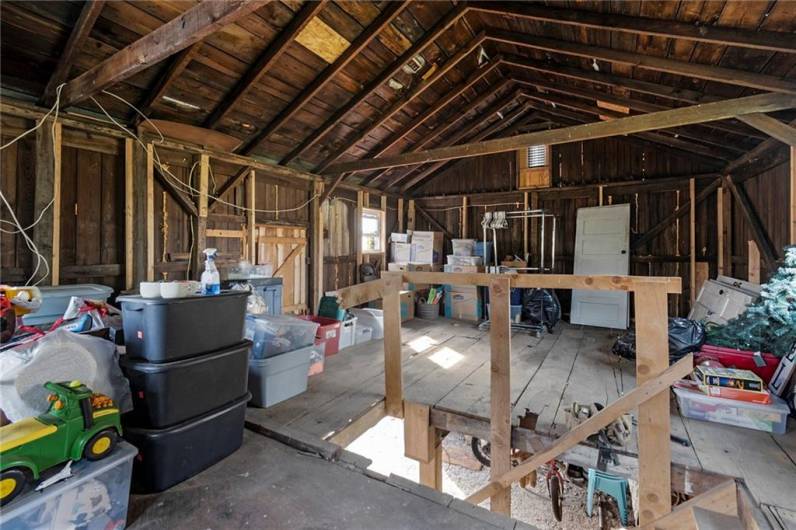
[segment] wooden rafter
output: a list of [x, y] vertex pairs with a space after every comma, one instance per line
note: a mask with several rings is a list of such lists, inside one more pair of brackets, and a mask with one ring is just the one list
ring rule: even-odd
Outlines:
[[328, 0], [321, 0], [306, 3], [294, 16], [287, 25], [268, 45], [233, 88], [207, 118], [203, 125], [208, 128], [216, 128], [225, 117], [242, 99], [251, 88], [259, 82], [262, 78], [280, 59], [294, 39], [314, 17], [323, 10]]
[[484, 42], [485, 34], [482, 32], [471, 39], [468, 43], [442, 64], [429, 76], [421, 81], [396, 101], [385, 111], [363, 129], [359, 130], [340, 148], [321, 163], [315, 171], [322, 172], [374, 130], [383, 125], [411, 102], [415, 98], [424, 92], [447, 74], [453, 68], [467, 57]]
[[[759, 144], [753, 149], [746, 154], [733, 161], [724, 169], [724, 173], [729, 174], [734, 174], [743, 169], [748, 169], [753, 164], [765, 157], [774, 150], [779, 148], [781, 145], [779, 141], [773, 138], [769, 138]], [[792, 120], [789, 125], [796, 128], [796, 120]]]
[[[200, 41], [183, 50], [174, 56], [169, 65], [160, 77], [156, 80], [154, 84], [148, 91], [145, 100], [138, 106], [142, 114], [148, 115], [151, 110], [153, 105], [164, 96], [171, 85], [184, 71], [198, 53], [202, 45]], [[136, 114], [133, 124], [138, 125], [142, 120], [141, 115]]]
[[568, 143], [583, 140], [630, 134], [731, 118], [740, 115], [761, 112], [771, 112], [796, 107], [796, 96], [781, 94], [763, 94], [752, 96], [628, 117], [605, 122], [601, 122], [516, 136], [509, 139], [499, 139], [450, 147], [441, 148], [389, 157], [338, 163], [327, 168], [328, 173], [352, 172], [430, 162], [448, 159], [470, 157], [493, 153], [511, 151], [526, 145]]
[[596, 12], [534, 4], [525, 2], [492, 2], [476, 1], [467, 3], [469, 8], [478, 11], [557, 24], [644, 35], [648, 35], [715, 44], [741, 47], [787, 53], [796, 53], [796, 35], [791, 33], [748, 30], [737, 28], [695, 24], [669, 20], [623, 15], [615, 13], [605, 14]]
[[796, 82], [774, 76], [717, 66], [692, 63], [596, 46], [586, 45], [573, 42], [498, 30], [490, 30], [486, 33], [491, 41], [531, 48], [546, 52], [599, 60], [655, 71], [769, 91], [796, 94]]
[[86, 0], [80, 14], [71, 32], [54, 71], [52, 73], [41, 97], [39, 103], [45, 106], [51, 106], [55, 99], [57, 87], [67, 80], [71, 69], [78, 55], [90, 33], [105, 4], [105, 0]]
[[247, 140], [241, 150], [245, 154], [249, 154], [263, 141], [286, 124], [308, 102], [355, 58], [383, 31], [400, 15], [409, 3], [403, 0], [389, 3], [385, 8], [373, 21], [348, 47], [332, 64], [327, 67], [292, 101], [274, 118], [264, 127]]
[[61, 106], [67, 107], [83, 101], [109, 87], [161, 61], [203, 39], [213, 33], [247, 15], [263, 6], [268, 0], [227, 0], [223, 2], [202, 2], [134, 42], [66, 84], [62, 91]]
[[739, 117], [740, 120], [753, 127], [790, 146], [796, 145], [796, 128], [793, 127], [765, 114], [752, 114]]
[[357, 94], [345, 105], [338, 110], [318, 128], [314, 131], [292, 151], [281, 160], [280, 164], [285, 165], [291, 162], [312, 146], [319, 141], [355, 108], [369, 97], [400, 70], [406, 63], [410, 59], [427, 48], [443, 33], [460, 19], [467, 12], [462, 4], [451, 10], [416, 42], [397, 59], [386, 68], [361, 91]]

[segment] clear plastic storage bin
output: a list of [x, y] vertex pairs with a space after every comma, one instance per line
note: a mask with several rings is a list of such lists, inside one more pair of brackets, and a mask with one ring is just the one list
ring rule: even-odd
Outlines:
[[343, 349], [351, 346], [355, 344], [356, 331], [357, 327], [357, 317], [351, 317], [341, 322], [340, 330], [339, 349]]
[[69, 528], [79, 528], [85, 530], [104, 530], [112, 528], [124, 528], [126, 522], [133, 461], [137, 451], [132, 445], [121, 441], [113, 452], [104, 459], [92, 462], [84, 459], [71, 465], [72, 476], [40, 491], [30, 491], [17, 498], [0, 511], [0, 527], [4, 530], [59, 530]]
[[365, 326], [370, 327], [372, 331], [372, 339], [383, 339], [384, 335], [384, 323], [383, 310], [371, 308], [354, 308], [349, 311], [358, 318], [358, 324]]
[[711, 396], [705, 394], [700, 391], [687, 388], [679, 388], [675, 386], [674, 391], [677, 397], [681, 412], [685, 417], [779, 434], [786, 432], [789, 408], [783, 400], [772, 394], [772, 404], [760, 404]]
[[263, 359], [308, 346], [313, 344], [319, 325], [318, 323], [295, 317], [283, 315], [247, 315], [245, 329], [245, 337], [253, 342], [252, 359]]
[[73, 296], [81, 298], [106, 302], [113, 292], [111, 287], [98, 284], [72, 284], [74, 285], [51, 286], [44, 286], [39, 288], [42, 296], [42, 303], [39, 309], [22, 317], [22, 321], [25, 325], [34, 326], [49, 324], [54, 322], [63, 315], [68, 306], [70, 301]]

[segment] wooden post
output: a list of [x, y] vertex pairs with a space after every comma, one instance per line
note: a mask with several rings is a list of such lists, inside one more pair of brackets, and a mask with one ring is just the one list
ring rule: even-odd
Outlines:
[[716, 190], [717, 234], [717, 270], [719, 275], [725, 275], [724, 249], [725, 241], [725, 231], [724, 210], [723, 206], [724, 200], [724, 190], [722, 186]]
[[400, 234], [404, 232], [404, 198], [398, 198], [397, 211], [397, 230]]
[[405, 456], [419, 461], [419, 483], [440, 491], [442, 490], [442, 470], [441, 437], [438, 431], [430, 424], [430, 406], [408, 401], [404, 401], [404, 440]]
[[415, 231], [415, 200], [409, 200], [407, 210], [407, 231]]
[[748, 281], [754, 283], [759, 284], [761, 283], [760, 264], [760, 253], [757, 245], [754, 240], [748, 240]]
[[207, 245], [208, 190], [209, 168], [209, 155], [205, 153], [200, 154], [199, 175], [199, 196], [197, 200], [197, 215], [194, 220], [194, 238], [192, 262], [192, 274], [195, 279], [199, 279], [203, 268], [204, 257], [203, 252]]
[[[530, 251], [533, 256], [538, 256], [540, 251], [539, 246], [539, 222], [537, 218], [533, 218], [530, 223], [530, 247], [531, 247]], [[530, 209], [535, 210], [539, 209], [539, 196], [538, 192], [531, 192], [530, 197]]]
[[689, 179], [689, 198], [690, 202], [689, 215], [689, 257], [690, 261], [689, 274], [689, 293], [690, 307], [693, 308], [696, 297], [696, 207], [696, 189], [695, 178]]
[[[35, 180], [33, 214], [34, 219], [42, 218], [33, 229], [33, 240], [42, 256], [47, 260], [50, 270], [49, 277], [51, 285], [57, 285], [59, 281], [60, 261], [60, 223], [61, 137], [61, 123], [48, 121], [36, 130]], [[47, 267], [42, 263], [33, 282], [46, 281]], [[46, 207], [47, 211], [42, 215]], [[35, 255], [33, 261], [35, 267]]]
[[[523, 225], [523, 258], [529, 262], [529, 248], [528, 229], [529, 225], [527, 217], [524, 217], [522, 227]], [[529, 196], [528, 192], [523, 192], [523, 210], [526, 211], [529, 209]]]
[[312, 275], [312, 286], [313, 292], [311, 304], [311, 311], [317, 312], [324, 292], [323, 277], [324, 279], [324, 219], [322, 214], [320, 198], [323, 194], [325, 184], [321, 181], [316, 181], [314, 184], [313, 192], [316, 197], [313, 201], [311, 212], [311, 220], [312, 230], [311, 235]]
[[434, 448], [431, 459], [427, 462], [420, 462], [419, 467], [419, 482], [421, 484], [441, 492], [443, 488], [442, 471], [442, 437], [439, 430], [432, 428], [431, 437]]
[[255, 169], [251, 168], [249, 174], [247, 181], [247, 192], [246, 196], [247, 202], [248, 258], [253, 265], [257, 265], [257, 258], [256, 254], [257, 250], [256, 231], [256, 174]]
[[[671, 512], [671, 465], [669, 392], [662, 392], [638, 406], [639, 509], [640, 525], [647, 524]], [[669, 367], [668, 350], [668, 331], [667, 324], [668, 312], [666, 288], [661, 286], [646, 286], [637, 290], [635, 296], [635, 325], [637, 348], [636, 373], [636, 384], [639, 385], [659, 375]]]
[[387, 270], [387, 195], [382, 195], [380, 199], [381, 219], [382, 226], [381, 227], [381, 233], [380, 246], [382, 255], [381, 266], [381, 270]]
[[598, 206], [603, 206], [604, 196], [604, 188], [602, 185], [598, 186]]
[[468, 218], [468, 197], [463, 195], [462, 200], [462, 207], [460, 215], [460, 230], [461, 238], [466, 239], [469, 233]]
[[[506, 277], [496, 277], [490, 281], [489, 291], [490, 299], [490, 347], [491, 351], [490, 408], [491, 442], [491, 459], [490, 478], [494, 479], [511, 470], [511, 383], [510, 379], [511, 337], [509, 310], [510, 279]], [[511, 486], [491, 496], [490, 507], [491, 511], [511, 516]]]
[[720, 206], [722, 210], [723, 230], [723, 254], [724, 274], [732, 277], [734, 273], [733, 265], [732, 217], [732, 204], [733, 198], [731, 192], [726, 187], [722, 186], [722, 202]]
[[357, 195], [357, 200], [355, 218], [355, 238], [356, 252], [355, 275], [355, 281], [358, 282], [359, 276], [359, 269], [363, 260], [362, 237], [362, 215], [365, 198], [364, 197], [364, 192], [358, 190]]
[[149, 143], [146, 148], [146, 280], [152, 282], [155, 277], [154, 267], [155, 259], [155, 233], [154, 210], [154, 148], [153, 144]]
[[790, 225], [789, 241], [791, 245], [796, 244], [796, 145], [790, 145], [790, 164], [789, 193], [789, 227]]
[[403, 413], [403, 404], [401, 356], [401, 308], [400, 291], [402, 284], [402, 277], [400, 273], [383, 273], [384, 283], [384, 292], [382, 301], [384, 326], [384, 347], [385, 395], [385, 410], [388, 415], [396, 417], [401, 417]]
[[134, 158], [135, 140], [128, 137], [125, 141], [125, 289], [130, 290], [134, 288], [134, 210], [135, 206], [134, 187]]

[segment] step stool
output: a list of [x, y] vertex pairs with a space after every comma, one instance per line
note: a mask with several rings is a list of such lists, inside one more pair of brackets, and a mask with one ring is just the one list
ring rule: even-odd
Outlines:
[[593, 510], [593, 498], [596, 492], [601, 492], [613, 498], [616, 502], [619, 510], [620, 520], [623, 525], [627, 525], [627, 501], [628, 481], [626, 479], [591, 468], [588, 471], [587, 508], [587, 515], [591, 518]]

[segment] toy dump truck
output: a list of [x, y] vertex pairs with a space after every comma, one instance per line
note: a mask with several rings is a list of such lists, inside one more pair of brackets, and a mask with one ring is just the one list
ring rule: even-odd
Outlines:
[[47, 398], [50, 403], [48, 411], [40, 416], [26, 418], [0, 428], [0, 505], [5, 505], [36, 481], [44, 470], [70, 460], [79, 460], [83, 458], [98, 460], [106, 456], [113, 450], [121, 434], [120, 411], [109, 397], [94, 393], [78, 380], [67, 383], [47, 383], [43, 386], [51, 392]]

